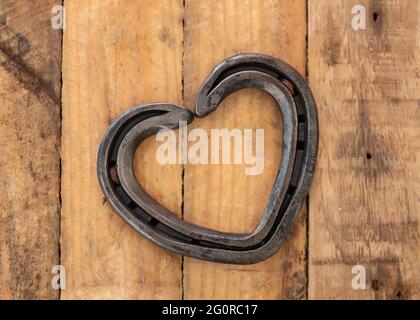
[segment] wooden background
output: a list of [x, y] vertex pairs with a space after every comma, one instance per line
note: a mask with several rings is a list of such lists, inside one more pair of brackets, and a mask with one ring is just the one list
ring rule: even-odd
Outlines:
[[[1, 0], [0, 8], [0, 298], [49, 299], [123, 298], [132, 299], [313, 299], [317, 298], [350, 299], [420, 299], [420, 1], [414, 0], [160, 0], [63, 0], [66, 11], [65, 31], [51, 28], [51, 8], [61, 2], [56, 0]], [[223, 265], [195, 260], [167, 252], [139, 236], [112, 211], [102, 195], [96, 178], [96, 156], [99, 143], [106, 128], [118, 114], [138, 104], [158, 101], [182, 104], [192, 109], [199, 86], [215, 64], [228, 56], [241, 52], [260, 52], [282, 58], [307, 77], [318, 104], [320, 135], [316, 175], [309, 195], [286, 242], [275, 256], [264, 262], [249, 266]], [[237, 232], [251, 231], [259, 219], [271, 189], [280, 157], [282, 122], [270, 97], [256, 90], [248, 89], [229, 96], [216, 112], [203, 119], [195, 119], [192, 128], [263, 128], [265, 132], [265, 170], [261, 176], [245, 176], [244, 166], [198, 165], [158, 165], [155, 159], [156, 142], [151, 138], [140, 146], [135, 165], [138, 179], [151, 195], [185, 220], [221, 230]], [[354, 31], [351, 26], [352, 7], [358, 3], [366, 6], [367, 30]], [[52, 267], [59, 264], [66, 268], [66, 289], [55, 290], [51, 287]], [[366, 268], [366, 290], [352, 289], [352, 267], [359, 264]]]

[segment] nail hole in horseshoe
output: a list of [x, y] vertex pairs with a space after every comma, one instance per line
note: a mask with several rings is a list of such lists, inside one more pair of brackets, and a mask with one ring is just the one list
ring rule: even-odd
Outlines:
[[115, 164], [112, 164], [109, 170], [109, 174], [112, 182], [115, 184], [119, 185], [120, 183], [118, 176], [117, 171]]

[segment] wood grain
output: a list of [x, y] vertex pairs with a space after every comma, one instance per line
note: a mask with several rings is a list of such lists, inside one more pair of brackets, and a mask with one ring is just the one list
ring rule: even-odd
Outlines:
[[[416, 0], [362, 0], [355, 2], [340, 0], [211, 0], [150, 0], [134, 1], [112, 0], [65, 0], [67, 19], [63, 48], [63, 102], [61, 115], [61, 49], [62, 31], [51, 28], [51, 8], [61, 1], [45, 0], [28, 1], [4, 0], [0, 2], [0, 269], [0, 299], [58, 299], [60, 292], [51, 288], [51, 266], [61, 264], [66, 268], [66, 289], [61, 292], [62, 299], [180, 299], [356, 299], [420, 299], [420, 225], [420, 132], [420, 55], [420, 3]], [[307, 60], [309, 81], [318, 105], [320, 128], [320, 147], [316, 173], [309, 199], [309, 248], [307, 241], [307, 207], [303, 208], [287, 241], [274, 257], [262, 263], [250, 266], [222, 265], [184, 258], [161, 249], [134, 232], [108, 205], [102, 195], [96, 178], [96, 153], [105, 129], [121, 112], [141, 103], [168, 102], [184, 104], [192, 110], [199, 86], [214, 66], [226, 57], [241, 52], [262, 52], [281, 58], [305, 74]], [[245, 165], [158, 165], [155, 159], [156, 143], [150, 138], [139, 148], [135, 161], [136, 176], [145, 189], [159, 202], [188, 221], [223, 231], [250, 232], [256, 225], [266, 204], [280, 159], [282, 121], [271, 98], [258, 90], [247, 89], [233, 94], [225, 100], [216, 112], [203, 119], [195, 119], [190, 128], [263, 128], [265, 132], [265, 169], [260, 176], [245, 176]], [[351, 29], [352, 7], [355, 3], [365, 5], [368, 29], [356, 31]], [[367, 273], [367, 290], [352, 289], [353, 265], [364, 265]], [[306, 50], [306, 1], [308, 5], [308, 57]], [[60, 141], [61, 145], [61, 228], [60, 223]]]
[[[238, 232], [249, 232], [253, 230], [261, 216], [273, 184], [280, 158], [282, 123], [274, 102], [269, 96], [257, 90], [242, 90], [227, 98], [216, 112], [203, 119], [195, 119], [191, 128], [201, 128], [207, 130], [219, 128], [261, 128], [265, 130], [265, 164], [263, 174], [255, 176], [245, 176], [245, 165], [186, 165], [184, 184], [184, 219], [203, 226], [225, 231]], [[305, 73], [305, 63], [306, 8], [305, 1], [243, 1], [235, 0], [195, 1], [187, 0], [185, 10], [184, 83], [185, 105], [193, 110], [196, 95], [200, 85], [215, 65], [225, 58], [237, 53], [246, 52], [261, 52], [281, 58], [297, 68], [300, 72]], [[211, 263], [185, 258], [184, 265], [184, 298], [189, 299], [265, 299], [283, 298], [294, 299], [306, 298], [305, 254], [306, 238], [306, 216], [303, 209], [292, 232], [278, 254], [263, 263], [249, 266], [225, 265]]]
[[51, 270], [54, 265], [59, 264], [59, 234], [60, 120], [61, 31], [52, 29], [49, 19], [54, 0], [42, 0], [29, 2], [24, 5], [19, 1], [5, 0], [0, 3], [0, 180], [0, 299], [56, 299], [60, 293], [51, 287]]
[[[419, 249], [420, 213], [420, 165], [419, 158], [420, 96], [419, 65], [420, 28], [418, 22], [420, 11], [420, 2], [415, 0], [373, 1], [358, 1], [366, 7], [367, 19], [367, 30], [352, 31], [352, 1], [315, 1], [311, 0], [309, 8], [309, 79], [318, 104], [320, 127], [320, 147], [317, 172], [310, 197], [309, 298], [326, 298], [411, 299], [420, 297], [420, 253]], [[367, 290], [353, 290], [352, 285], [352, 267], [359, 264], [366, 268]]]
[[[67, 25], [64, 34], [63, 79], [63, 141], [62, 166], [63, 170], [62, 187], [62, 262], [67, 271], [67, 287], [62, 294], [63, 299], [81, 298], [176, 299], [181, 297], [181, 257], [161, 249], [134, 232], [110, 207], [103, 198], [96, 176], [96, 156], [100, 141], [106, 128], [118, 114], [141, 103], [158, 102], [182, 103], [182, 0], [168, 0], [163, 3], [152, 0], [140, 1], [105, 0], [76, 0], [66, 2]], [[181, 166], [161, 167], [155, 160], [156, 144], [152, 138], [141, 146], [135, 161], [137, 175], [144, 188], [157, 200], [172, 211], [180, 213], [182, 199], [181, 188]]]

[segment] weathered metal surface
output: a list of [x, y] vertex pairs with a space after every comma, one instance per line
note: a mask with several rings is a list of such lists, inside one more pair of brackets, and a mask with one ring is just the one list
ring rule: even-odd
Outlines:
[[280, 60], [262, 54], [241, 54], [226, 59], [216, 67], [205, 81], [198, 94], [195, 111], [196, 117], [203, 117], [214, 111], [224, 98], [236, 90], [253, 87], [263, 90], [270, 94], [277, 103], [283, 119], [283, 146], [282, 159], [274, 186], [261, 220], [253, 233], [245, 234], [225, 233], [201, 227], [184, 221], [157, 203], [143, 190], [134, 177], [132, 164], [135, 151], [140, 143], [147, 137], [155, 134], [163, 128], [173, 129], [178, 127], [180, 121], [191, 122], [195, 116], [187, 109], [171, 104], [152, 104], [138, 106], [124, 113], [111, 124], [106, 133], [100, 147], [98, 157], [98, 175], [101, 187], [111, 206], [135, 229], [144, 236], [163, 247], [175, 252], [192, 257], [216, 262], [242, 264], [249, 264], [261, 261], [273, 255], [280, 247], [291, 227], [294, 218], [308, 193], [314, 170], [318, 143], [318, 126], [315, 101], [305, 81], [296, 70]]

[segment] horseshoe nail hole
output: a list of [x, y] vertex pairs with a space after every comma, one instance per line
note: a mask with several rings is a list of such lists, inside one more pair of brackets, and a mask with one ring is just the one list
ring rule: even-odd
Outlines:
[[373, 20], [376, 22], [379, 16], [380, 15], [376, 12], [374, 12], [373, 15]]
[[401, 298], [402, 294], [401, 291], [398, 291], [396, 294], [397, 299], [398, 298]]
[[290, 81], [286, 79], [282, 79], [281, 82], [287, 89], [293, 97], [296, 93], [295, 89], [293, 85]]
[[301, 114], [302, 115], [298, 115], [298, 121], [299, 123], [303, 123], [306, 122], [306, 118], [305, 115]]
[[366, 156], [366, 157], [369, 161], [372, 157], [372, 154], [371, 153], [367, 153]]
[[297, 141], [297, 144], [296, 149], [299, 150], [303, 150], [305, 146], [305, 142], [303, 141]]
[[128, 206], [129, 209], [134, 209], [138, 206], [137, 205], [134, 201], [130, 201], [127, 206]]
[[294, 191], [295, 193], [296, 187], [292, 185], [291, 185], [290, 185], [287, 191], [288, 194], [293, 195]]
[[153, 218], [152, 218], [149, 223], [149, 225], [153, 228], [155, 228], [159, 223], [159, 221], [157, 219]]
[[111, 166], [109, 170], [110, 177], [113, 183], [114, 182], [116, 184], [120, 184], [119, 178], [118, 177], [117, 170], [115, 166]]

